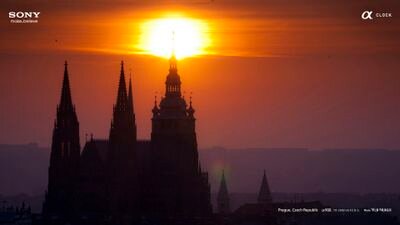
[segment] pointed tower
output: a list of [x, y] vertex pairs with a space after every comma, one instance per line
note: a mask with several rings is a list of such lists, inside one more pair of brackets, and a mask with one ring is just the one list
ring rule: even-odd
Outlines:
[[[134, 108], [133, 93], [132, 88], [132, 80], [131, 75], [130, 73], [129, 84], [128, 95], [128, 99], [129, 113], [130, 113], [133, 120], [133, 123], [135, 123], [135, 119]], [[134, 124], [135, 128], [137, 126]]]
[[225, 178], [224, 171], [222, 171], [222, 175], [221, 180], [219, 191], [217, 197], [217, 204], [218, 208], [217, 209], [219, 214], [229, 214], [230, 212], [230, 200], [226, 182]]
[[272, 199], [270, 190], [269, 185], [267, 179], [265, 169], [264, 172], [260, 189], [258, 197], [258, 203], [263, 204], [268, 204], [272, 203]]
[[134, 99], [133, 94], [132, 79], [131, 74], [129, 80], [128, 97], [128, 103], [129, 121], [133, 134], [134, 140], [136, 143], [137, 139], [137, 131], [135, 114], [134, 109]]
[[127, 94], [125, 78], [124, 67], [124, 63], [125, 62], [121, 61], [121, 65], [120, 72], [118, 87], [116, 104], [114, 110], [114, 119], [118, 119], [119, 118], [117, 113], [126, 112], [128, 111], [128, 98]]
[[77, 184], [78, 172], [80, 153], [79, 124], [72, 100], [69, 81], [68, 66], [67, 62], [65, 62], [64, 69], [64, 75], [61, 93], [61, 97], [60, 102], [57, 107], [57, 113], [56, 120], [54, 125], [49, 170], [48, 187], [45, 202], [43, 208], [44, 214], [72, 214], [74, 207], [73, 202], [75, 190]]
[[58, 106], [58, 110], [61, 112], [68, 112], [73, 111], [73, 107], [71, 93], [69, 81], [68, 66], [67, 62], [65, 60], [64, 67], [64, 71], [63, 82], [62, 86], [60, 102]]
[[118, 160], [126, 160], [134, 156], [133, 155], [136, 139], [136, 132], [135, 115], [133, 109], [133, 104], [132, 85], [130, 80], [129, 85], [129, 95], [126, 88], [124, 68], [124, 64], [122, 60], [121, 66], [118, 89], [117, 94], [117, 98], [116, 103], [113, 110], [113, 116], [110, 131], [110, 135], [109, 139], [110, 143], [110, 154], [111, 160], [115, 160], [115, 163], [119, 164]]
[[134, 210], [132, 204], [136, 202], [135, 196], [137, 187], [136, 176], [137, 167], [136, 158], [136, 132], [135, 115], [133, 111], [133, 103], [132, 86], [130, 81], [129, 88], [129, 93], [127, 93], [123, 61], [121, 61], [121, 66], [116, 103], [113, 109], [113, 115], [109, 137], [109, 167], [108, 171], [109, 175], [110, 205], [110, 209], [112, 213], [121, 212], [126, 212]]

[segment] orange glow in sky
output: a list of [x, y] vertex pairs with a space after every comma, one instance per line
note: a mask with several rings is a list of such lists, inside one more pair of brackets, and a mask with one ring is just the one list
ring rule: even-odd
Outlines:
[[206, 49], [211, 45], [211, 39], [208, 30], [208, 24], [204, 21], [197, 19], [188, 18], [181, 16], [168, 16], [163, 18], [154, 19], [143, 22], [140, 28], [140, 36], [136, 48], [140, 50], [144, 54], [153, 55], [166, 58], [170, 58], [173, 48], [177, 58], [180, 59], [187, 57], [206, 54]]

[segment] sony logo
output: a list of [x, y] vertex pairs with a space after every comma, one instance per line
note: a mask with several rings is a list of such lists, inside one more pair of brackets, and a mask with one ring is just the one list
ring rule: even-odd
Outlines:
[[20, 11], [16, 12], [11, 11], [8, 15], [10, 16], [8, 17], [12, 19], [15, 18], [20, 18], [18, 19], [25, 18], [39, 18], [39, 14], [42, 12], [24, 12]]

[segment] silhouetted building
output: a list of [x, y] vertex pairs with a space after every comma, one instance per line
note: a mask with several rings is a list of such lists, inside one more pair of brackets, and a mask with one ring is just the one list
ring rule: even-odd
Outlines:
[[109, 208], [108, 203], [108, 190], [109, 186], [107, 183], [108, 175], [107, 171], [108, 165], [108, 154], [109, 144], [108, 140], [95, 140], [91, 137], [84, 147], [81, 155], [79, 176], [79, 184], [78, 188], [79, 192], [79, 199], [76, 203], [80, 211], [85, 212], [107, 213]]
[[[107, 184], [109, 191], [109, 196], [110, 200], [109, 205], [112, 214], [129, 213], [130, 210], [134, 210], [133, 204], [134, 204], [138, 201], [134, 195], [137, 195], [138, 187], [137, 171], [135, 159], [136, 151], [136, 132], [135, 115], [133, 111], [132, 93], [132, 89], [130, 88], [131, 93], [128, 94], [126, 87], [123, 61], [121, 64], [120, 76], [116, 103], [113, 108], [113, 116], [110, 130], [107, 169], [108, 176]], [[131, 79], [129, 85], [131, 88]]]
[[230, 200], [227, 185], [226, 183], [224, 171], [222, 171], [222, 175], [221, 180], [219, 191], [217, 197], [217, 212], [220, 214], [225, 215], [230, 213]]
[[[270, 190], [269, 185], [267, 179], [265, 169], [264, 171], [257, 200], [257, 203], [251, 203], [245, 204], [239, 207], [234, 213], [234, 217], [239, 220], [243, 220], [245, 221], [255, 219], [256, 221], [260, 220], [264, 220], [272, 223], [275, 219], [276, 212], [272, 203], [272, 199]], [[271, 223], [266, 223], [269, 224]]]
[[177, 71], [177, 62], [174, 55], [170, 58], [170, 68], [167, 77], [165, 95], [158, 106], [156, 101], [153, 111], [151, 140], [137, 140], [131, 79], [127, 90], [125, 80], [124, 66], [122, 61], [116, 103], [113, 108], [113, 115], [108, 140], [97, 140], [92, 137], [88, 140], [80, 155], [79, 134], [79, 124], [71, 98], [68, 73], [66, 63], [60, 104], [57, 108], [57, 119], [55, 124], [49, 171], [49, 184], [43, 211], [44, 216], [56, 215], [65, 218], [90, 215], [109, 216], [113, 220], [122, 223], [126, 220], [147, 216], [153, 218], [164, 218], [205, 217], [211, 215], [210, 190], [207, 173], [202, 171], [199, 161], [196, 136], [194, 110], [191, 99], [188, 106], [182, 95], [180, 77]]
[[43, 207], [43, 211], [48, 214], [53, 214], [53, 213], [65, 215], [73, 214], [76, 208], [74, 200], [78, 184], [79, 170], [80, 151], [79, 128], [79, 124], [75, 110], [75, 107], [72, 102], [68, 73], [67, 62], [65, 62], [64, 76], [63, 80], [60, 103], [57, 107], [57, 117], [54, 125], [49, 169], [48, 172], [48, 189], [45, 197], [46, 199]]
[[260, 188], [259, 194], [257, 199], [258, 203], [265, 204], [271, 204], [272, 202], [272, 198], [269, 186], [267, 179], [265, 169], [264, 172], [261, 185]]
[[181, 81], [177, 71], [177, 61], [174, 55], [170, 59], [170, 66], [166, 81], [165, 95], [158, 106], [156, 101], [153, 111], [150, 155], [151, 153], [151, 161], [147, 170], [149, 172], [147, 182], [147, 188], [143, 194], [146, 203], [147, 211], [152, 214], [179, 215], [206, 215], [211, 212], [210, 193], [210, 186], [208, 182], [208, 174], [202, 172], [198, 157], [197, 140], [196, 136], [194, 110], [191, 99], [188, 107], [181, 93]]

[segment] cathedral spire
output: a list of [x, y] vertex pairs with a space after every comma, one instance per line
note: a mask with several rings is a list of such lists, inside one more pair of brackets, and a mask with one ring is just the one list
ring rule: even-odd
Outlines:
[[71, 111], [73, 110], [73, 106], [72, 102], [70, 86], [69, 81], [68, 66], [67, 61], [65, 61], [64, 68], [64, 74], [62, 87], [61, 96], [59, 107], [59, 110], [64, 111]]
[[125, 62], [121, 61], [121, 67], [119, 83], [118, 91], [117, 96], [117, 100], [115, 108], [115, 110], [122, 111], [126, 111], [126, 110], [128, 107], [128, 99], [126, 87], [124, 69], [124, 63]]
[[169, 67], [170, 72], [175, 72], [176, 74], [177, 70], [177, 60], [175, 54], [173, 53], [169, 60], [170, 64], [170, 69]]
[[181, 82], [179, 74], [177, 72], [177, 60], [175, 55], [174, 40], [174, 32], [171, 34], [173, 35], [172, 42], [172, 49], [171, 56], [169, 60], [170, 65], [169, 70], [169, 74], [167, 75], [166, 86], [166, 92], [165, 96], [168, 97], [177, 97], [181, 98]]
[[176, 59], [174, 47], [173, 47], [171, 56], [169, 60], [170, 65], [169, 72], [166, 82], [166, 96], [182, 97], [181, 96], [181, 84], [180, 77], [177, 72], [177, 59]]
[[128, 93], [128, 102], [129, 110], [132, 115], [134, 114], [133, 103], [133, 97], [132, 86], [132, 82], [131, 73], [130, 73]]
[[258, 203], [266, 204], [267, 203], [272, 203], [272, 199], [270, 190], [269, 185], [267, 179], [265, 169], [264, 172], [260, 189], [258, 197]]
[[221, 182], [217, 198], [218, 204], [218, 212], [221, 214], [226, 214], [230, 212], [229, 200], [229, 196], [226, 182], [224, 173], [224, 169], [222, 172]]
[[57, 213], [60, 215], [73, 213], [74, 204], [74, 200], [79, 172], [80, 147], [79, 132], [79, 122], [72, 101], [69, 81], [68, 66], [67, 62], [64, 63], [64, 74], [60, 102], [57, 109], [56, 121], [54, 125], [50, 157], [48, 187], [43, 208], [44, 214], [49, 213]]
[[[129, 91], [127, 88], [125, 78], [124, 67], [124, 63], [125, 62], [121, 61], [121, 65], [119, 82], [117, 94], [117, 100], [115, 106], [114, 104], [114, 109], [112, 122], [111, 126], [118, 129], [121, 134], [125, 132], [129, 133], [129, 135], [133, 135], [134, 139], [136, 139], [136, 133], [135, 116], [133, 108], [133, 103], [132, 82], [130, 77], [129, 82]], [[132, 130], [127, 130], [123, 131], [124, 128]]]

